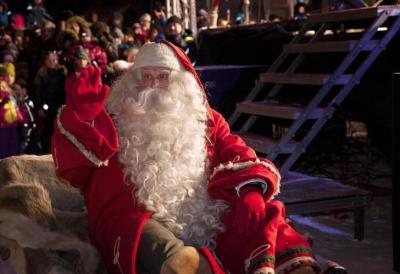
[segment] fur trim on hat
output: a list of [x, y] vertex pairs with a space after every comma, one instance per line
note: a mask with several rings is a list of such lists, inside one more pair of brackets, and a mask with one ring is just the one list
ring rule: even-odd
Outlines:
[[103, 22], [99, 21], [98, 22], [94, 22], [91, 26], [91, 30], [93, 35], [94, 36], [98, 38], [102, 36], [104, 33], [108, 33], [109, 32], [107, 24]]
[[6, 2], [4, 1], [0, 1], [0, 6], [2, 6], [4, 11], [8, 11], [8, 6]]
[[112, 67], [115, 73], [120, 74], [124, 72], [130, 68], [131, 66], [132, 68], [133, 63], [128, 62], [124, 60], [118, 60], [112, 63]]
[[142, 46], [139, 51], [135, 60], [135, 63], [133, 67], [133, 70], [143, 67], [148, 66], [155, 66], [168, 68], [174, 70], [179, 71], [183, 70], [179, 60], [173, 51], [170, 47], [162, 43], [149, 43]]
[[[77, 23], [80, 27], [81, 30], [89, 27], [89, 24], [83, 17], [79, 16], [71, 16], [66, 22], [66, 29], [71, 30], [73, 30], [72, 24]], [[78, 33], [77, 35], [79, 35]]]
[[70, 39], [71, 40], [75, 43], [76, 43], [80, 40], [79, 39], [78, 35], [74, 32], [70, 30], [67, 29], [62, 31], [57, 35], [56, 42], [58, 49], [63, 49], [63, 45], [66, 39]]

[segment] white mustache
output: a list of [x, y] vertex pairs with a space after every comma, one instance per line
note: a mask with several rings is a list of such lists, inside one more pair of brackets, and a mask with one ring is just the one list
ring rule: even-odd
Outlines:
[[128, 105], [125, 106], [130, 109], [132, 114], [141, 114], [148, 113], [146, 114], [156, 113], [160, 114], [169, 115], [176, 113], [180, 109], [182, 108], [182, 104], [179, 99], [174, 97], [171, 91], [167, 89], [151, 88], [146, 88], [137, 93], [137, 98], [134, 96], [129, 97], [124, 100], [124, 103]]

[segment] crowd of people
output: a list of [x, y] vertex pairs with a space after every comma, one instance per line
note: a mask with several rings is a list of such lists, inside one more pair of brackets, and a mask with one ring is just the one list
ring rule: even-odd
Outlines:
[[[61, 19], [57, 20], [46, 10], [43, 0], [34, 0], [24, 12], [10, 11], [6, 1], [0, 0], [0, 7], [0, 159], [6, 157], [22, 153], [44, 154], [50, 152], [50, 139], [53, 132], [53, 123], [58, 108], [65, 103], [66, 96], [64, 87], [67, 74], [77, 73], [84, 67], [91, 65], [101, 68], [103, 82], [109, 85], [124, 71], [133, 65], [140, 47], [147, 42], [157, 42], [164, 39], [183, 49], [193, 63], [196, 61], [197, 49], [193, 31], [184, 28], [181, 18], [174, 15], [167, 18], [165, 8], [161, 2], [155, 2], [153, 11], [142, 15], [131, 25], [124, 24], [124, 14], [114, 11], [107, 22], [99, 20], [99, 14], [93, 11], [84, 16], [75, 14], [68, 10], [64, 11]], [[230, 22], [230, 15], [227, 11], [227, 18], [219, 18], [217, 26], [224, 27], [234, 24], [245, 24], [243, 9], [239, 11]], [[199, 9], [197, 17], [197, 25], [199, 29], [210, 26], [210, 16], [206, 10]]]
[[76, 15], [69, 11], [64, 12], [65, 16], [60, 20], [54, 20], [53, 16], [48, 13], [42, 0], [34, 0], [32, 4], [23, 12], [10, 11], [6, 1], [0, 1], [0, 159], [6, 157], [22, 153], [44, 154], [50, 152], [50, 139], [53, 132], [53, 123], [58, 108], [64, 104], [67, 96], [64, 86], [68, 74], [77, 73], [83, 68], [91, 65], [101, 68], [103, 81], [109, 85], [125, 70], [134, 64], [137, 52], [142, 45], [149, 42], [155, 42], [165, 39], [184, 49], [193, 62], [195, 60], [196, 48], [193, 36], [191, 32], [183, 28], [182, 20], [178, 16], [166, 17], [165, 8], [161, 3], [157, 2], [152, 14], [144, 13], [138, 20], [130, 26], [124, 25], [124, 15], [115, 11], [107, 22], [99, 21], [99, 16], [96, 12], [92, 12], [86, 16]]

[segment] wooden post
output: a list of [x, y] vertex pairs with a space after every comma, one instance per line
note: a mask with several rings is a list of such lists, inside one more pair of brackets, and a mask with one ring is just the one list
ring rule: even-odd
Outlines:
[[166, 14], [167, 18], [171, 17], [171, 4], [170, 0], [166, 0], [165, 4], [166, 8]]
[[189, 10], [190, 18], [190, 28], [193, 32], [194, 35], [198, 34], [197, 33], [197, 19], [196, 4], [196, 0], [190, 0], [190, 12]]
[[177, 0], [172, 0], [172, 15], [177, 15]]
[[243, 2], [244, 8], [245, 20], [245, 24], [249, 24], [250, 22], [250, 13], [249, 9], [250, 5], [250, 0], [244, 0]]
[[393, 245], [393, 259], [394, 265], [393, 267], [395, 271], [400, 272], [400, 151], [399, 153], [400, 145], [400, 133], [399, 135], [400, 126], [400, 73], [394, 73], [392, 79], [392, 100], [393, 104], [392, 109], [393, 117], [392, 121], [393, 125], [392, 144], [392, 149], [393, 153], [392, 158], [392, 170], [393, 174], [392, 178], [392, 187], [393, 191], [392, 204], [392, 223]]
[[180, 7], [180, 15], [179, 17], [181, 18], [183, 23], [183, 27], [186, 29], [190, 27], [190, 7], [188, 3], [188, 0], [181, 0], [179, 1]]
[[321, 3], [321, 12], [324, 13], [329, 11], [329, 0], [322, 0]]
[[[264, 12], [264, 16], [267, 21], [269, 21], [269, 19], [271, 12], [272, 3], [271, 2], [273, 1], [269, 0], [262, 0], [262, 2], [260, 4], [262, 3]], [[261, 4], [259, 7], [260, 11], [261, 9]], [[259, 21], [261, 19], [260, 17]]]
[[211, 8], [209, 13], [210, 15], [210, 27], [216, 27], [217, 25], [218, 18], [219, 6], [219, 0], [212, 0], [212, 3]]

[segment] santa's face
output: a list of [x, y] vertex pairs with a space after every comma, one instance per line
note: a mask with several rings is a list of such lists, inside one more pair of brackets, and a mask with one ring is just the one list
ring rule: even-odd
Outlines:
[[169, 86], [169, 82], [170, 70], [163, 67], [149, 66], [147, 67], [142, 67], [140, 71], [141, 75], [141, 78], [139, 86], [141, 91], [142, 90], [148, 88], [159, 88], [164, 89], [168, 87]]

